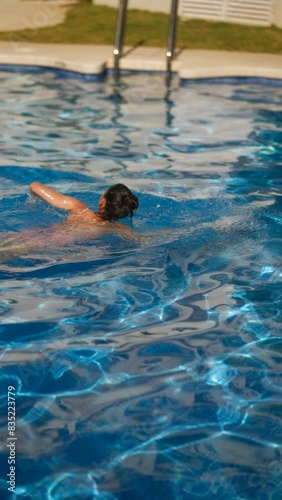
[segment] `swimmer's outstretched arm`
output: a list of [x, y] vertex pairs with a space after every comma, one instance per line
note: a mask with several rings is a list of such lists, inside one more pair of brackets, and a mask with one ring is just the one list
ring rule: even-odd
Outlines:
[[77, 199], [69, 196], [64, 195], [58, 192], [53, 189], [42, 184], [38, 182], [33, 182], [30, 186], [30, 191], [38, 196], [50, 204], [58, 208], [70, 211], [73, 213], [88, 208], [86, 205]]

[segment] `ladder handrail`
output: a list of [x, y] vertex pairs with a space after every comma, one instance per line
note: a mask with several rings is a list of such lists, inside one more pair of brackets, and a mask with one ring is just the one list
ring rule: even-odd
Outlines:
[[174, 56], [175, 46], [176, 36], [177, 20], [178, 4], [178, 0], [171, 0], [171, 6], [169, 23], [168, 40], [166, 56], [167, 60], [167, 72], [170, 73], [171, 71], [171, 66], [172, 60]]
[[[118, 10], [116, 31], [115, 44], [113, 52], [114, 56], [114, 66], [115, 78], [118, 79], [119, 77], [119, 62], [122, 55], [126, 21], [127, 7], [128, 0], [119, 0]], [[178, 0], [171, 0], [171, 5], [169, 21], [168, 39], [166, 55], [167, 65], [167, 73], [171, 73], [171, 68], [172, 60], [174, 56], [176, 35], [177, 22]]]
[[126, 21], [127, 5], [128, 0], [119, 0], [118, 12], [117, 21], [116, 31], [115, 44], [113, 52], [114, 56], [114, 64], [115, 76], [117, 80], [119, 76], [119, 60], [122, 54], [124, 38]]

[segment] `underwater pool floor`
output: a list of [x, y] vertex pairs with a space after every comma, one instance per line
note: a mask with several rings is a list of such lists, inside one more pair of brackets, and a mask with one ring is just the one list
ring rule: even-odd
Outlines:
[[[176, 79], [167, 91], [163, 75], [125, 75], [118, 87], [110, 78], [97, 82], [61, 78], [52, 71], [30, 73], [0, 72], [0, 154], [2, 234], [0, 239], [0, 305], [1, 411], [0, 498], [9, 498], [7, 388], [15, 387], [16, 427], [16, 488], [11, 498], [31, 499], [186, 499], [279, 500], [282, 495], [282, 429], [281, 245], [282, 87], [241, 80], [234, 83], [191, 82], [179, 86]], [[66, 214], [29, 195], [29, 185], [34, 179], [80, 199], [95, 209], [101, 193], [116, 181], [128, 185], [139, 198], [140, 207], [132, 222], [124, 222], [144, 237], [141, 244], [111, 235], [62, 247], [47, 243], [43, 249], [33, 248], [26, 255], [9, 255], [1, 250], [1, 242], [23, 230], [41, 228], [47, 235], [49, 226], [64, 221]]]

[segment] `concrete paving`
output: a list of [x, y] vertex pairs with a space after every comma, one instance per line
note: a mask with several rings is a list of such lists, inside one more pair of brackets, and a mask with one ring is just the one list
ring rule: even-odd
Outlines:
[[21, 43], [16, 36], [8, 42], [0, 42], [0, 64], [7, 64], [49, 67], [67, 70], [90, 75], [98, 75], [104, 72], [107, 66], [107, 62], [112, 54], [112, 47], [104, 46], [99, 47], [86, 45], [71, 45], [47, 44]]
[[78, 1], [76, 0], [49, 0], [48, 2], [44, 1], [14, 0], [0, 0], [0, 31], [12, 31], [21, 30], [27, 28], [36, 29], [49, 26], [53, 26], [63, 22], [67, 11], [72, 6]]
[[[0, 42], [0, 64], [36, 65], [46, 67], [53, 67], [90, 75], [99, 75], [109, 68], [113, 68], [113, 46], [75, 45], [45, 44], [22, 43], [21, 39], [16, 36], [8, 42]], [[177, 71], [181, 79], [216, 77], [261, 77], [277, 79], [282, 79], [282, 55], [260, 54], [233, 52], [197, 50], [185, 50], [180, 52], [173, 64], [172, 70]], [[166, 71], [165, 48], [138, 47], [134, 49], [125, 46], [124, 52], [125, 56], [121, 60], [121, 69], [151, 71]]]
[[177, 60], [180, 65], [179, 74], [181, 79], [215, 77], [260, 77], [278, 79], [282, 79], [282, 55], [265, 54], [240, 52], [208, 51], [204, 50], [187, 50], [182, 52]]

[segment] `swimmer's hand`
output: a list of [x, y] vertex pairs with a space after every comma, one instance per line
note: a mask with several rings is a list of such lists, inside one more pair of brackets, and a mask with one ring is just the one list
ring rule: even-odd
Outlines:
[[33, 182], [30, 186], [30, 191], [38, 196], [45, 201], [54, 206], [58, 208], [70, 211], [74, 214], [80, 211], [88, 208], [86, 205], [77, 199], [69, 196], [64, 195], [58, 192], [53, 189], [42, 184], [38, 182]]

